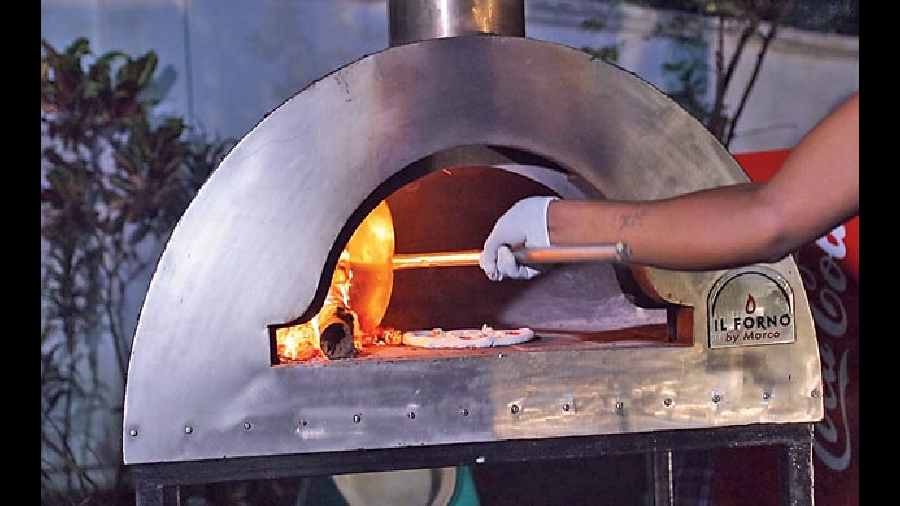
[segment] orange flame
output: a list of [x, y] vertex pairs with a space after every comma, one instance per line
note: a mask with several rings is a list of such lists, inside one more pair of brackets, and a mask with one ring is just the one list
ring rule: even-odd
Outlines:
[[349, 294], [353, 272], [340, 264], [334, 272], [331, 285], [322, 308], [309, 322], [290, 327], [281, 328], [276, 330], [276, 349], [280, 361], [304, 361], [324, 357], [320, 347], [320, 317], [327, 311], [338, 305], [350, 309], [350, 298]]
[[400, 343], [399, 334], [378, 327], [386, 311], [393, 285], [393, 269], [391, 263], [394, 250], [394, 234], [392, 217], [386, 202], [381, 202], [363, 221], [351, 237], [333, 274], [330, 287], [322, 308], [309, 322], [293, 326], [276, 329], [276, 352], [279, 362], [304, 361], [324, 358], [320, 345], [320, 317], [340, 305], [354, 315], [354, 346], [358, 351], [365, 345], [380, 342]]

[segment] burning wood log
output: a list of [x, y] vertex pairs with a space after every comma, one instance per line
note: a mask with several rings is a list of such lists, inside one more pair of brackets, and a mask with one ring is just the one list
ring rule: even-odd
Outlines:
[[321, 331], [319, 344], [322, 352], [330, 359], [339, 359], [350, 358], [355, 355], [354, 338], [355, 314], [342, 305], [336, 304], [324, 309], [320, 317], [320, 327]]

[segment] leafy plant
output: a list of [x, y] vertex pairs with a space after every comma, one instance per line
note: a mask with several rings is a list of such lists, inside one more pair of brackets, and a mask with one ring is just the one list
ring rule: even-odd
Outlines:
[[591, 55], [592, 59], [600, 59], [612, 63], [618, 63], [620, 45], [614, 44], [595, 48], [596, 47], [582, 46], [581, 50], [587, 54]]
[[[582, 30], [593, 32], [601, 32], [608, 29], [618, 23], [621, 24], [623, 0], [605, 0], [607, 1], [597, 3], [594, 7], [596, 14], [583, 20], [579, 25]], [[581, 50], [589, 55], [594, 59], [600, 59], [612, 63], [618, 63], [622, 43], [619, 42], [598, 47], [590, 46], [582, 46]]]
[[[674, 42], [676, 50], [674, 59], [663, 64], [663, 70], [674, 82], [668, 89], [669, 94], [687, 110], [705, 124], [714, 135], [728, 147], [735, 136], [735, 129], [755, 84], [771, 43], [775, 38], [782, 23], [793, 12], [795, 0], [679, 0], [675, 1], [643, 1], [650, 6], [672, 8], [680, 10], [666, 22], [657, 25], [654, 35], [668, 38]], [[761, 41], [750, 78], [743, 82], [737, 107], [730, 113], [724, 99], [735, 80], [735, 72], [750, 42], [756, 38]], [[715, 66], [714, 70], [715, 84], [713, 102], [709, 105], [705, 99], [709, 87], [706, 55], [709, 45], [705, 37], [707, 16], [713, 16], [716, 21]], [[726, 63], [724, 53], [725, 31], [733, 27], [739, 31], [734, 51]]]
[[[152, 85], [159, 59], [152, 51], [136, 58], [114, 50], [93, 58], [88, 40], [80, 38], [61, 51], [42, 40], [41, 82], [42, 162], [41, 166], [42, 258], [42, 481], [45, 501], [91, 497], [102, 488], [88, 469], [117, 468], [113, 489], [123, 486], [119, 441], [113, 456], [103, 452], [105, 434], [97, 435], [97, 417], [119, 435], [122, 400], [118, 394], [126, 381], [131, 332], [123, 311], [126, 291], [154, 260], [155, 248], [164, 239], [199, 188], [230, 147], [230, 141], [188, 140], [189, 129], [180, 118], [156, 118], [152, 111], [161, 98], [154, 96]], [[112, 388], [100, 378], [99, 349], [108, 345], [114, 352], [119, 381], [118, 388]], [[63, 485], [53, 479], [60, 474], [65, 476]]]

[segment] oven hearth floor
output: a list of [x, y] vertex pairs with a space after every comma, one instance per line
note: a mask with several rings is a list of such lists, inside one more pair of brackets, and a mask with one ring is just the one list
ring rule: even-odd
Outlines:
[[674, 346], [680, 345], [668, 341], [666, 325], [656, 324], [617, 330], [610, 330], [599, 332], [578, 332], [535, 329], [536, 338], [528, 342], [515, 345], [486, 348], [462, 348], [448, 349], [420, 348], [404, 345], [369, 345], [353, 358], [340, 360], [316, 359], [304, 362], [288, 362], [279, 365], [284, 366], [304, 365], [309, 366], [325, 366], [334, 364], [375, 361], [427, 360], [488, 356], [504, 353], [568, 351], [620, 348]]

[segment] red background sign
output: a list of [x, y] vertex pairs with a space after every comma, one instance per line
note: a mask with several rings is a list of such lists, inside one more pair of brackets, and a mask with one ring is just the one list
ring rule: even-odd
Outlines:
[[[858, 430], [858, 388], [859, 382], [858, 349], [859, 335], [858, 326], [859, 218], [856, 217], [831, 231], [828, 235], [802, 248], [795, 255], [815, 322], [823, 373], [825, 417], [816, 425], [814, 454], [815, 504], [827, 506], [855, 506], [859, 505]], [[713, 493], [716, 505], [737, 506], [779, 505], [779, 480], [777, 474], [777, 454], [770, 448], [720, 450], [714, 457], [714, 472]], [[736, 155], [736, 159], [754, 181], [763, 181], [775, 174], [789, 155], [788, 149]]]
[[[815, 243], [820, 246], [820, 248], [833, 256], [841, 265], [845, 272], [853, 277], [854, 281], [858, 281], [859, 262], [859, 217], [854, 217]], [[790, 150], [773, 150], [767, 151], [733, 155], [734, 157], [753, 181], [758, 182], [766, 181], [776, 173], [790, 154]]]

